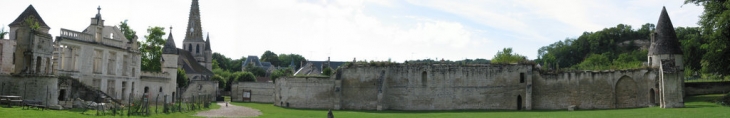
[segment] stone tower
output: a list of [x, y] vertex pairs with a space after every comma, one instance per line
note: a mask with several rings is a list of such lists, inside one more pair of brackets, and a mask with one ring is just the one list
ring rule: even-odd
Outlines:
[[162, 66], [162, 72], [166, 72], [170, 74], [171, 79], [173, 82], [171, 83], [177, 83], [177, 81], [176, 76], [177, 78], [178, 60], [179, 56], [178, 52], [179, 52], [177, 48], [176, 47], [172, 34], [172, 27], [170, 27], [170, 32], [167, 40], [163, 47], [162, 52], [162, 58], [161, 62]]
[[212, 54], [206, 54], [206, 49], [210, 49], [208, 42], [203, 39], [201, 23], [200, 12], [198, 2], [198, 0], [192, 0], [191, 9], [189, 15], [189, 20], [187, 28], [185, 37], [183, 41], [183, 49], [189, 51], [196, 61], [207, 68], [207, 69], [212, 70], [212, 59]]
[[212, 52], [211, 48], [210, 43], [209, 33], [208, 32], [206, 39], [204, 54], [205, 58], [205, 62], [207, 62], [206, 64], [202, 64], [200, 65], [204, 65], [207, 69], [212, 70]]
[[50, 28], [43, 20], [31, 4], [9, 25], [10, 30], [9, 35], [10, 40], [14, 40], [16, 42], [16, 46], [13, 58], [14, 69], [13, 74], [30, 75], [51, 75], [52, 69], [51, 57], [54, 49], [52, 45], [53, 42], [52, 37], [48, 32]]
[[648, 53], [648, 60], [649, 66], [659, 70], [658, 77], [659, 82], [660, 104], [661, 108], [673, 108], [684, 107], [683, 95], [684, 91], [683, 87], [684, 83], [683, 76], [684, 72], [683, 63], [683, 54], [677, 37], [671, 21], [665, 8], [663, 8], [654, 33], [651, 34], [651, 44]]

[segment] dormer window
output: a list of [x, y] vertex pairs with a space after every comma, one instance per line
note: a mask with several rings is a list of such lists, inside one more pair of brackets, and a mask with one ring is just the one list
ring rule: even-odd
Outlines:
[[114, 34], [112, 33], [110, 33], [109, 38], [114, 39]]

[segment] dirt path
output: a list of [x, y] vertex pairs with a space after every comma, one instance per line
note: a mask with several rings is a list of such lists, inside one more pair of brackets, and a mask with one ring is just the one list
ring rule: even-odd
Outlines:
[[216, 103], [222, 107], [214, 110], [199, 112], [195, 116], [210, 117], [254, 117], [258, 116], [262, 114], [259, 110], [246, 107], [242, 106], [237, 106], [230, 104], [229, 103], [227, 108], [225, 104], [227, 103], [221, 102]]

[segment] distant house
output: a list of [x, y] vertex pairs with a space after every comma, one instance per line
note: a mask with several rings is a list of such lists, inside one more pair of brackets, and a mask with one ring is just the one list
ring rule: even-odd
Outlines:
[[242, 71], [246, 71], [246, 67], [250, 65], [251, 66], [260, 68], [264, 70], [265, 70], [266, 74], [264, 77], [257, 77], [256, 80], [258, 82], [271, 82], [270, 76], [277, 68], [269, 62], [261, 62], [259, 58], [258, 57], [253, 55], [249, 55], [245, 61], [243, 61], [241, 67], [242, 67]]
[[329, 67], [334, 70], [333, 71], [348, 62], [344, 61], [330, 61], [328, 56], [328, 60], [324, 61], [308, 61], [301, 66], [301, 68], [294, 73], [295, 76], [306, 75], [321, 75], [324, 68], [327, 67]]

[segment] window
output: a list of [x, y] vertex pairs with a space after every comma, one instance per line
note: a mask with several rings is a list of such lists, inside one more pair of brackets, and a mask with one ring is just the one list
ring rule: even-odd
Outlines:
[[93, 63], [93, 73], [100, 74], [101, 72], [102, 51], [100, 50], [95, 50], [95, 52], [93, 58], [94, 58]]
[[93, 79], [92, 82], [93, 83], [92, 87], [98, 90], [100, 90], [101, 82], [101, 80], [99, 79]]
[[193, 45], [189, 44], [187, 49], [188, 49], [189, 52], [192, 52], [192, 46]]
[[524, 73], [520, 73], [520, 83], [524, 83], [525, 79], [525, 74]]
[[199, 44], [196, 44], [196, 53], [199, 53], [199, 48], [200, 48]]
[[112, 97], [116, 97], [115, 94], [116, 96], [115, 87], [115, 80], [108, 80], [107, 83], [107, 88], [106, 93]]
[[115, 75], [116, 69], [116, 64], [117, 66], [116, 59], [116, 53], [114, 52], [110, 52], [110, 55], [108, 59], [107, 74], [111, 75]]
[[149, 92], [149, 87], [145, 86], [144, 91], [145, 94]]
[[122, 81], [122, 86], [121, 99], [126, 99], [127, 83], [126, 81]]
[[124, 55], [123, 58], [123, 63], [122, 67], [123, 66], [122, 70], [122, 74], [123, 76], [127, 76], [128, 68], [128, 60], [129, 60], [127, 55]]
[[426, 86], [427, 84], [427, 72], [423, 71], [425, 72], [422, 72], [421, 83], [422, 81], [422, 86]]

